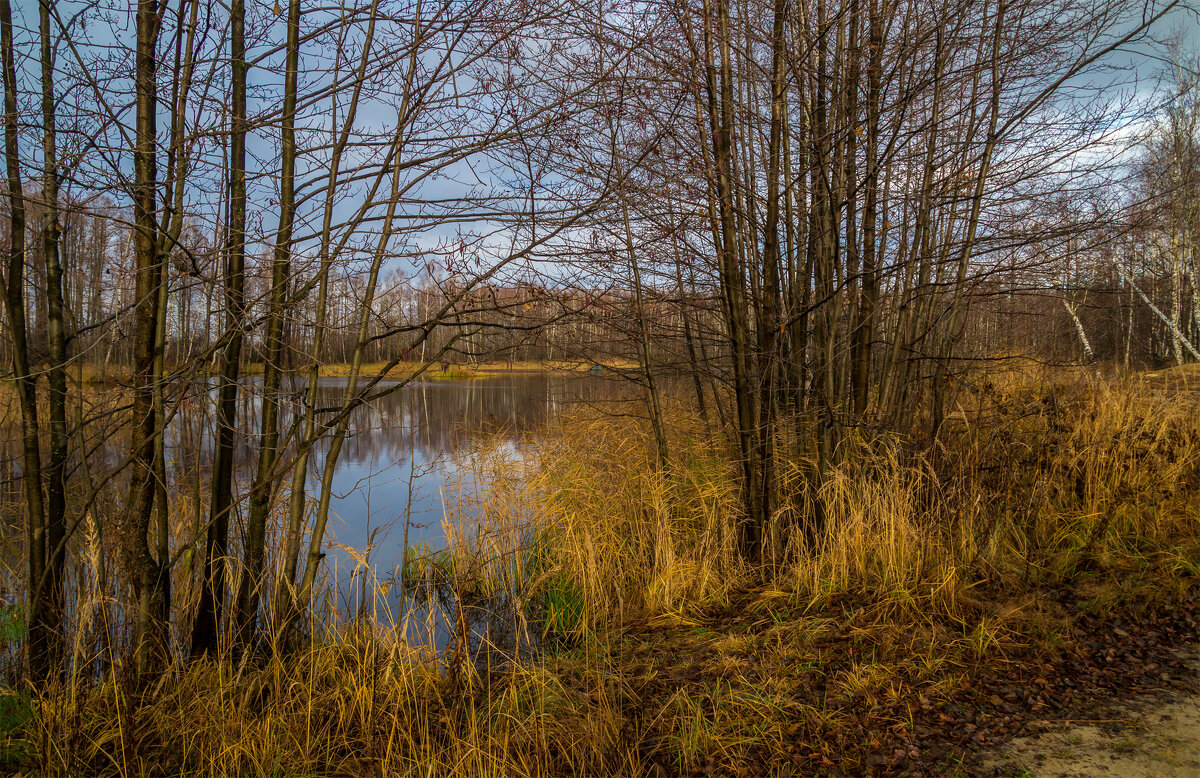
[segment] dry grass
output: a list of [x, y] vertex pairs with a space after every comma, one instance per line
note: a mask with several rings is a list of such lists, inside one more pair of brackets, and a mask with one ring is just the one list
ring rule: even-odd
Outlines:
[[[446, 522], [450, 548], [437, 562], [456, 603], [472, 597], [501, 597], [526, 630], [544, 637], [541, 654], [492, 665], [467, 662], [451, 648], [439, 655], [406, 647], [393, 630], [329, 622], [307, 649], [240, 662], [226, 660], [174, 665], [155, 687], [139, 694], [112, 671], [98, 684], [43, 689], [28, 736], [39, 770], [130, 776], [181, 772], [219, 775], [452, 775], [641, 774], [657, 763], [682, 772], [730, 769], [784, 751], [802, 735], [816, 765], [834, 757], [840, 733], [907, 726], [897, 712], [953, 694], [968, 667], [1035, 646], [1048, 651], [1068, 638], [1060, 616], [1037, 597], [1037, 587], [1084, 581], [1098, 610], [1169, 593], [1199, 575], [1200, 402], [1190, 393], [1148, 388], [1140, 378], [1099, 384], [1084, 375], [991, 374], [961, 386], [958, 405], [934, 448], [914, 452], [897, 439], [848, 439], [840, 462], [822, 485], [810, 486], [814, 465], [804, 447], [783, 439], [780, 482], [788, 497], [772, 531], [789, 549], [767, 574], [746, 568], [735, 552], [735, 526], [740, 517], [735, 463], [683, 406], [669, 410], [670, 465], [659, 469], [646, 425], [633, 418], [580, 409], [551, 423], [522, 471], [503, 451], [479, 448], [469, 484]], [[828, 533], [816, 549], [789, 535], [793, 517], [817, 499], [825, 506]]]
[[109, 676], [81, 697], [72, 698], [64, 687], [46, 690], [41, 696], [31, 740], [42, 745], [50, 771], [128, 775], [206, 774], [213, 775], [541, 775], [563, 760], [603, 772], [618, 734], [602, 704], [581, 705], [577, 694], [539, 666], [511, 668], [497, 677], [475, 674], [450, 685], [424, 653], [414, 651], [387, 636], [348, 629], [304, 651], [269, 658], [261, 664], [208, 661], [175, 667], [145, 694], [152, 704], [139, 704], [120, 679]]
[[671, 438], [673, 461], [669, 468], [657, 468], [650, 433], [634, 419], [584, 413], [558, 418], [538, 454], [539, 468], [527, 485], [539, 497], [546, 541], [553, 551], [556, 568], [579, 596], [590, 628], [617, 625], [629, 616], [675, 611], [722, 601], [742, 576], [734, 542], [734, 528], [739, 512], [732, 464], [724, 452], [704, 439], [695, 420], [679, 414]]
[[[788, 491], [775, 530], [796, 553], [775, 582], [809, 606], [852, 592], [956, 613], [961, 595], [982, 580], [1017, 583], [1034, 568], [1061, 578], [1077, 567], [1171, 552], [1178, 540], [1200, 533], [1200, 518], [1193, 508], [1200, 484], [1200, 401], [1192, 396], [1144, 391], [1139, 382], [1094, 383], [1082, 375], [1058, 373], [1053, 384], [1029, 376], [1013, 377], [1005, 388], [962, 393], [959, 413], [950, 421], [934, 450], [906, 452], [896, 439], [846, 440], [840, 462], [819, 487], [812, 487], [813, 455], [803, 450], [780, 462], [782, 488]], [[540, 455], [541, 469], [530, 485], [538, 491], [563, 569], [580, 586], [590, 615], [611, 626], [627, 616], [702, 608], [725, 599], [745, 575], [735, 554], [733, 526], [739, 517], [734, 469], [725, 450], [705, 442], [696, 420], [676, 411], [671, 431], [672, 465], [656, 470], [648, 433], [632, 420], [598, 415], [562, 419]], [[821, 501], [828, 523], [819, 549], [804, 549], [788, 514]]]

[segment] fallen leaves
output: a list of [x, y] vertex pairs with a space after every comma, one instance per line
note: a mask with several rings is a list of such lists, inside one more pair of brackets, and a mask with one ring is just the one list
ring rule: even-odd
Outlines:
[[[937, 775], [978, 764], [980, 754], [1015, 737], [1049, 729], [1068, 719], [1102, 720], [1105, 702], [1158, 689], [1183, 689], [1195, 686], [1179, 650], [1200, 640], [1196, 616], [1200, 603], [1196, 593], [1146, 609], [1136, 619], [1115, 609], [1102, 615], [1081, 610], [1079, 597], [1068, 586], [1045, 592], [1070, 627], [1070, 638], [1056, 648], [1016, 641], [982, 660], [958, 658], [936, 673], [920, 668], [903, 645], [874, 642], [870, 629], [850, 622], [792, 642], [740, 638], [747, 663], [729, 666], [730, 674], [714, 673], [714, 656], [725, 635], [744, 636], [761, 621], [764, 602], [783, 602], [777, 597], [755, 598], [753, 609], [724, 608], [715, 618], [695, 620], [707, 630], [701, 638], [655, 624], [655, 636], [633, 634], [626, 638], [639, 646], [639, 662], [662, 668], [661, 674], [626, 676], [634, 693], [627, 716], [650, 723], [640, 737], [641, 749], [670, 774], [723, 776], [791, 773], [798, 775]], [[701, 701], [709, 739], [723, 748], [688, 758], [680, 756], [681, 721], [669, 715], [669, 704], [683, 694]], [[916, 636], [923, 652], [955, 649], [935, 630]], [[770, 688], [771, 707], [737, 708], [748, 700], [764, 698]]]

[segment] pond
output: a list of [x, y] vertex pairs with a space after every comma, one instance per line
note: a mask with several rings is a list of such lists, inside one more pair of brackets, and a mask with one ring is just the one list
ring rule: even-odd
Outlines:
[[[380, 622], [425, 621], [425, 630], [406, 625], [411, 639], [431, 640], [443, 648], [446, 641], [444, 619], [414, 601], [413, 586], [402, 586], [401, 575], [406, 546], [427, 554], [447, 546], [444, 521], [456, 513], [458, 492], [471, 488], [473, 455], [484, 437], [510, 461], [521, 461], [540, 423], [577, 404], [610, 399], [622, 394], [624, 382], [590, 374], [511, 372], [466, 379], [419, 378], [407, 384], [383, 383], [376, 390], [395, 389], [352, 411], [347, 437], [335, 466], [331, 492], [331, 513], [325, 537], [325, 591], [339, 600], [334, 605], [342, 614], [372, 612]], [[174, 488], [182, 492], [192, 478], [204, 488], [212, 437], [211, 422], [216, 387], [210, 386], [202, 413], [180, 414], [167, 439]], [[261, 380], [249, 379], [244, 383], [239, 415], [238, 488], [245, 491], [253, 475], [256, 451], [252, 438], [258, 429]], [[307, 491], [311, 506], [316, 502], [330, 442], [324, 439], [315, 446], [309, 461]], [[340, 405], [346, 379], [322, 378], [318, 386], [317, 406], [327, 408]], [[286, 408], [282, 420], [284, 430], [292, 420]], [[369, 575], [364, 579], [363, 554], [367, 556]]]
[[[541, 422], [573, 404], [607, 397], [614, 387], [607, 381], [592, 377], [537, 373], [516, 373], [466, 380], [417, 380], [355, 410], [348, 435], [334, 470], [331, 522], [327, 534], [331, 561], [342, 567], [352, 562], [340, 545], [364, 550], [371, 545], [371, 557], [383, 569], [395, 566], [403, 559], [406, 523], [408, 544], [438, 549], [446, 541], [442, 523], [452, 492], [469, 484], [468, 450], [482, 436], [510, 449], [512, 456], [521, 457], [529, 436]], [[326, 440], [316, 447], [309, 463], [309, 495], [314, 501], [329, 444]], [[346, 384], [340, 379], [321, 379], [318, 399], [328, 407], [338, 402]]]

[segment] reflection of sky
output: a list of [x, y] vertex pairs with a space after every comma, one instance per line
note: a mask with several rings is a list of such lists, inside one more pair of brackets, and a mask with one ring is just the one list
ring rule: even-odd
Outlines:
[[[524, 437], [545, 417], [571, 401], [594, 399], [608, 395], [609, 385], [603, 379], [515, 373], [503, 376], [464, 381], [418, 380], [356, 409], [349, 420], [349, 430], [334, 472], [331, 493], [331, 515], [327, 533], [327, 563], [343, 570], [354, 567], [352, 556], [332, 543], [363, 549], [374, 542], [370, 559], [384, 576], [401, 561], [406, 522], [410, 544], [442, 545], [444, 502], [453, 501], [456, 489], [469, 489], [473, 480], [468, 445], [482, 434], [494, 435], [512, 458], [520, 458]], [[198, 470], [206, 478], [211, 456], [211, 418], [216, 395], [201, 393], [180, 412], [168, 433], [168, 457], [172, 464], [171, 480], [176, 488], [185, 489]], [[257, 454], [254, 436], [259, 427], [261, 379], [248, 379], [243, 385], [237, 471], [238, 487], [246, 490], [253, 475]], [[327, 439], [315, 446], [309, 461], [308, 496], [312, 505], [319, 499], [320, 481], [330, 443]], [[345, 384], [342, 379], [322, 379], [318, 389], [317, 407], [330, 408], [340, 405]], [[294, 406], [284, 405], [281, 422], [285, 430], [293, 420]], [[197, 432], [196, 423], [208, 419], [204, 435]]]
[[[352, 421], [352, 436], [347, 439], [334, 476], [331, 505], [337, 519], [331, 520], [330, 541], [362, 549], [372, 542], [372, 531], [377, 531], [372, 556], [381, 570], [390, 570], [401, 558], [407, 521], [409, 544], [442, 544], [444, 507], [459, 489], [470, 488], [472, 475], [464, 447], [481, 432], [498, 435], [520, 457], [520, 439], [564, 396], [592, 395], [593, 384], [538, 375], [518, 375], [472, 381], [422, 381], [403, 388], [358, 411]], [[339, 564], [353, 563], [336, 545], [332, 551]], [[324, 456], [315, 456], [314, 473], [324, 466]]]
[[[336, 590], [342, 612], [356, 612], [364, 589], [354, 575], [357, 563], [345, 546], [370, 553], [371, 583], [397, 580], [407, 532], [408, 543], [438, 547], [444, 545], [445, 504], [454, 502], [457, 490], [473, 491], [472, 455], [468, 445], [482, 433], [494, 435], [509, 458], [521, 457], [523, 435], [566, 400], [595, 398], [606, 386], [604, 381], [518, 374], [501, 378], [466, 381], [422, 381], [400, 389], [357, 412], [334, 474], [326, 551], [326, 571], [338, 580]], [[412, 642], [444, 646], [449, 637], [444, 619], [394, 586], [367, 595], [373, 603], [375, 616], [385, 622], [405, 618], [416, 619], [398, 624]], [[319, 473], [324, 464], [325, 446], [311, 459], [309, 499], [318, 499]], [[330, 382], [330, 391], [341, 391], [340, 382]]]

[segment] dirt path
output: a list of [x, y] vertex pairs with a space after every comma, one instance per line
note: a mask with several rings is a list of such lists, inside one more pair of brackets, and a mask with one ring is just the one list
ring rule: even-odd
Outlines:
[[[1153, 696], [1138, 698], [1119, 706], [1104, 719], [1070, 723], [1064, 728], [1016, 739], [984, 763], [990, 774], [1043, 778], [1109, 776], [1124, 778], [1200, 778], [1200, 694], [1182, 696]], [[1200, 678], [1200, 657], [1199, 653], [1191, 666]]]

